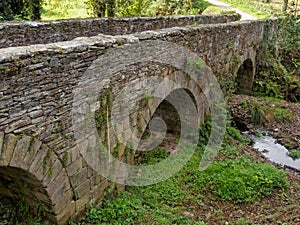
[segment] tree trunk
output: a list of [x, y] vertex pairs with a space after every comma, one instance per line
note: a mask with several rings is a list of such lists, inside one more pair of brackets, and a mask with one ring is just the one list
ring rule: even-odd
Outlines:
[[40, 20], [41, 18], [41, 11], [40, 13], [41, 5], [41, 1], [39, 0], [31, 0], [30, 3], [30, 20]]
[[114, 17], [115, 11], [115, 1], [113, 0], [108, 0], [108, 17]]

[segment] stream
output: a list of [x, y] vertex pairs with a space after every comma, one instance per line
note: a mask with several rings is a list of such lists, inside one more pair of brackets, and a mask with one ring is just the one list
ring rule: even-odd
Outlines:
[[254, 143], [253, 147], [259, 151], [261, 153], [268, 159], [273, 162], [279, 164], [283, 167], [286, 167], [294, 169], [300, 176], [300, 159], [294, 159], [287, 155], [288, 151], [288, 150], [275, 139], [273, 137], [263, 134], [259, 137], [256, 136], [247, 132], [244, 132], [244, 135], [251, 139]]

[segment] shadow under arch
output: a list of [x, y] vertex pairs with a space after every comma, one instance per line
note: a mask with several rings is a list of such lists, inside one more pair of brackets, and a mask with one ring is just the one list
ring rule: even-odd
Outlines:
[[[35, 216], [47, 218], [47, 213], [52, 213], [52, 208], [51, 201], [46, 189], [38, 179], [38, 178], [28, 171], [23, 169], [9, 166], [0, 166], [0, 201], [5, 199], [9, 199], [13, 203], [12, 207], [15, 207], [17, 215], [22, 209], [15, 204], [18, 203], [25, 202], [29, 207], [28, 214]], [[18, 220], [15, 214], [15, 218], [9, 218], [13, 220]]]
[[[148, 122], [148, 123], [141, 137], [139, 145], [137, 148], [136, 157], [138, 160], [145, 156], [149, 152], [158, 148], [165, 149], [169, 153], [177, 153], [179, 149], [176, 148], [180, 137], [182, 134], [184, 136], [188, 134], [197, 136], [194, 129], [189, 130], [189, 128], [200, 123], [199, 113], [195, 113], [200, 109], [199, 105], [194, 94], [203, 95], [202, 91], [199, 89], [200, 93], [192, 93], [192, 91], [187, 88], [182, 87], [174, 90], [162, 100], [156, 108]], [[197, 144], [198, 139], [191, 138], [190, 140], [192, 144]], [[204, 108], [199, 110], [204, 110]], [[200, 113], [203, 114], [206, 112]]]
[[[183, 91], [188, 94], [188, 95], [192, 100], [196, 109], [198, 110], [198, 108], [195, 97], [191, 91], [185, 88], [179, 88], [181, 89], [176, 89], [169, 94], [166, 99], [163, 100], [156, 109], [152, 117], [159, 117], [165, 121], [167, 128], [167, 132], [172, 133], [179, 133], [181, 129], [181, 124], [180, 117], [176, 109], [171, 102], [172, 100], [176, 100], [177, 98], [180, 102], [180, 100], [181, 91]], [[191, 117], [195, 115], [190, 115], [188, 111], [183, 110], [185, 113], [185, 117]], [[180, 104], [183, 109], [187, 108], [186, 107], [185, 102], [181, 102], [183, 104]]]
[[72, 200], [73, 194], [67, 174], [60, 160], [53, 150], [37, 138], [24, 134], [16, 135], [10, 133], [3, 136], [4, 142], [0, 149], [0, 195], [1, 199], [8, 198], [12, 199], [16, 202], [25, 202], [30, 208], [29, 217], [35, 216], [38, 212], [40, 217], [47, 219], [52, 224], [62, 224], [66, 223], [66, 217], [67, 211]]
[[236, 93], [239, 94], [244, 94], [249, 95], [252, 93], [252, 89], [254, 77], [254, 68], [252, 60], [249, 58], [245, 60], [239, 68], [237, 72], [237, 76], [236, 81], [237, 86]]

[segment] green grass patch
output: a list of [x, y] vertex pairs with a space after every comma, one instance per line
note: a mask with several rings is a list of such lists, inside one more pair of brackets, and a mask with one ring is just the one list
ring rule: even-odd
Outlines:
[[295, 160], [295, 159], [299, 159], [300, 157], [300, 150], [294, 149], [290, 150], [289, 149], [288, 155]]
[[266, 3], [262, 1], [252, 0], [242, 0], [244, 1], [238, 0], [224, 0], [222, 1], [232, 6], [240, 9], [243, 11], [253, 15], [259, 18], [269, 18], [273, 16], [282, 15], [282, 11], [283, 1], [271, 1], [271, 3]]
[[286, 181], [285, 173], [271, 165], [265, 164], [254, 163], [243, 157], [239, 157], [234, 160], [227, 160], [222, 162], [214, 163], [206, 170], [202, 173], [198, 172], [198, 177], [195, 181], [197, 190], [208, 190], [219, 199], [233, 201], [237, 203], [242, 203], [259, 201], [260, 199], [273, 193], [274, 189], [282, 189], [290, 187], [287, 180]]
[[61, 0], [63, 1], [55, 0], [45, 0], [44, 2], [43, 0], [42, 11], [42, 20], [54, 20], [61, 19], [80, 18], [84, 18], [91, 17], [91, 15], [89, 15], [88, 7], [85, 0]]

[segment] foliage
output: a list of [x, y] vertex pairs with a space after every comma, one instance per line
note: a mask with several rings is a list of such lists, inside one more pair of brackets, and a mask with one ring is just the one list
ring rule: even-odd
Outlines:
[[[279, 17], [284, 15], [283, 7], [284, 9], [284, 1], [264, 0], [223, 0], [223, 2], [225, 2], [229, 4], [234, 7], [238, 8], [244, 11], [245, 12], [252, 14], [259, 18], [262, 18]], [[295, 1], [290, 0], [288, 5], [288, 9], [287, 12], [292, 13], [296, 12], [295, 11], [296, 6]]]
[[[31, 207], [22, 199], [0, 198], [0, 224], [5, 225], [19, 224], [34, 225], [46, 225], [50, 224], [49, 221], [43, 219], [44, 213], [42, 207], [36, 207], [38, 208], [34, 209]], [[33, 217], [33, 211], [35, 212]]]
[[88, 0], [86, 3], [94, 16], [102, 17], [109, 16], [125, 17], [132, 16], [152, 16], [163, 15], [186, 14], [197, 14], [203, 12], [210, 4], [203, 0], [157, 0], [153, 1], [149, 0], [111, 0], [107, 1], [101, 0]]
[[293, 116], [292, 111], [288, 109], [282, 108], [280, 108], [276, 107], [273, 112], [274, 116], [274, 120], [275, 118], [276, 122], [281, 123], [286, 122], [290, 122]]
[[272, 194], [273, 190], [277, 188], [281, 189], [289, 187], [287, 180], [283, 171], [277, 169], [273, 166], [264, 164], [253, 163], [249, 160], [243, 157], [239, 157], [234, 160], [227, 160], [223, 162], [213, 163], [208, 169], [201, 173], [200, 171], [196, 180], [197, 188], [209, 190], [215, 195], [224, 200], [231, 200], [237, 203], [254, 202], [265, 196]]
[[24, 7], [24, 3], [23, 0], [15, 0], [17, 1], [11, 0], [0, 0], [0, 19], [3, 20], [10, 20], [14, 19], [14, 16], [21, 15]]
[[43, 0], [42, 19], [45, 20], [63, 19], [72, 18], [81, 18], [88, 17], [88, 6], [85, 4], [85, 0], [62, 0], [64, 1], [58, 0]]
[[250, 107], [249, 107], [251, 119], [251, 123], [252, 122], [255, 124], [263, 124], [261, 123], [265, 122], [265, 118], [266, 118], [264, 109], [263, 108], [258, 102], [254, 101], [253, 101]]
[[289, 150], [288, 155], [295, 160], [295, 159], [299, 159], [300, 157], [300, 151], [295, 149], [291, 149], [293, 150]]
[[0, 20], [11, 20], [19, 18], [24, 19], [39, 20], [41, 17], [41, 7], [42, 1], [40, 0], [0, 0]]
[[300, 41], [299, 37], [300, 29], [300, 22], [299, 18], [292, 15], [288, 15], [282, 19], [278, 31], [271, 41], [269, 41], [265, 48], [264, 55], [264, 59], [259, 63], [258, 70], [258, 75], [254, 84], [253, 90], [256, 95], [280, 98], [284, 98], [291, 101], [300, 101]]
[[201, 13], [211, 4], [203, 0], [154, 0], [156, 1], [148, 0], [77, 0], [43, 0], [42, 18], [47, 20], [52, 19], [72, 18], [76, 17], [79, 18], [91, 16], [98, 17], [113, 17], [111, 16], [119, 17], [142, 16], [150, 16], [184, 14], [196, 14]]
[[293, 112], [289, 109], [281, 107], [277, 105], [280, 104], [280, 100], [277, 104], [276, 100], [271, 100], [266, 104], [261, 103], [255, 100], [252, 100], [248, 102], [241, 102], [242, 107], [247, 110], [250, 115], [251, 121], [253, 123], [257, 125], [261, 125], [266, 122], [271, 123], [275, 122], [279, 123], [283, 123], [291, 121], [293, 117]]
[[86, 218], [81, 222], [86, 222], [82, 224], [103, 224], [107, 223], [114, 224], [133, 224], [136, 219], [146, 213], [143, 207], [143, 203], [140, 199], [133, 195], [127, 192], [123, 192], [123, 193], [112, 201], [110, 200], [105, 200], [102, 206], [97, 208], [92, 207], [86, 214]]
[[227, 126], [227, 131], [226, 135], [228, 135], [242, 143], [249, 143], [250, 141], [250, 140], [242, 135], [239, 130], [231, 126]]
[[140, 155], [140, 159], [138, 163], [142, 165], [146, 165], [155, 164], [164, 159], [168, 157], [170, 155], [163, 149], [158, 148], [148, 152], [141, 152]]

